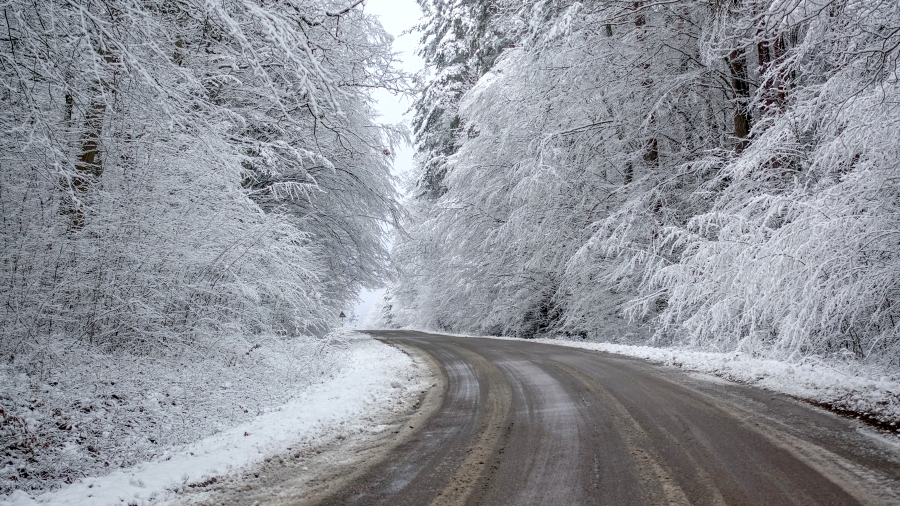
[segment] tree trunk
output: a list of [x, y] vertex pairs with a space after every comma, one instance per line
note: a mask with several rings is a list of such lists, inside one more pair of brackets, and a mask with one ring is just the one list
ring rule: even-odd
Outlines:
[[[779, 71], [776, 77], [776, 92], [775, 94], [779, 108], [783, 107], [786, 101], [787, 77], [783, 71]], [[783, 57], [785, 52], [784, 45], [784, 38], [783, 34], [779, 34], [774, 40], [772, 46], [774, 61], [779, 62]]]
[[[85, 131], [81, 141], [80, 152], [75, 165], [76, 172], [70, 185], [75, 195], [68, 211], [71, 216], [70, 228], [74, 230], [81, 230], [85, 225], [84, 202], [91, 188], [102, 175], [103, 169], [101, 156], [101, 138], [103, 130], [103, 124], [107, 108], [107, 103], [104, 91], [107, 87], [105, 83], [97, 81], [92, 87], [92, 102], [85, 115]], [[118, 60], [105, 49], [100, 51], [106, 63], [115, 64]], [[67, 115], [70, 115], [71, 105], [71, 99], [68, 94], [66, 98], [67, 110]]]
[[[647, 165], [655, 167], [658, 166], [658, 160], [659, 156], [658, 149], [658, 140], [654, 137], [650, 137], [644, 141], [643, 150], [643, 158]], [[646, 18], [643, 12], [638, 10], [642, 7], [642, 2], [634, 2], [634, 8], [638, 12], [635, 21], [635, 26], [639, 31], [637, 36], [638, 41], [643, 41], [644, 37], [644, 28], [646, 25]], [[648, 96], [653, 83], [652, 79], [649, 75], [649, 62], [646, 61], [640, 65], [646, 77], [642, 80], [642, 87]], [[653, 124], [655, 121], [652, 110], [648, 124]]]
[[773, 39], [764, 38], [765, 30], [761, 27], [757, 31], [758, 40], [757, 45], [757, 53], [759, 64], [760, 85], [763, 91], [763, 108], [765, 112], [781, 110], [786, 98], [785, 87], [785, 77], [779, 72], [774, 74], [771, 72], [773, 63], [777, 63], [784, 53], [784, 44], [783, 35], [779, 34]]
[[744, 51], [735, 49], [729, 55], [727, 61], [731, 75], [732, 90], [735, 96], [734, 121], [734, 135], [738, 140], [735, 146], [735, 152], [739, 154], [749, 145], [749, 135], [752, 124], [752, 120], [749, 108], [750, 87], [748, 80], [746, 57]]

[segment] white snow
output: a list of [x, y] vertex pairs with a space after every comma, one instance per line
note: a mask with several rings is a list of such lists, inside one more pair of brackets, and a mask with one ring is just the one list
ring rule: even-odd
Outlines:
[[63, 505], [148, 505], [167, 504], [177, 498], [176, 492], [185, 486], [237, 471], [254, 464], [300, 440], [329, 440], [338, 436], [354, 421], [390, 409], [422, 388], [416, 367], [410, 357], [397, 349], [360, 334], [354, 334], [349, 340], [349, 366], [332, 379], [310, 387], [279, 408], [259, 416], [250, 422], [224, 431], [151, 461], [101, 477], [87, 477], [60, 489], [33, 497], [23, 491], [16, 491], [0, 501], [1, 506]]

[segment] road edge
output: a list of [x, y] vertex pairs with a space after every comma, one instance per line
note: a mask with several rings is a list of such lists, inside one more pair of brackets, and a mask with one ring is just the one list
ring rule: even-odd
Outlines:
[[[428, 418], [438, 411], [448, 385], [446, 372], [431, 356], [415, 347], [371, 338], [408, 356], [420, 371], [418, 384], [424, 389], [408, 398], [399, 410], [384, 410], [374, 415], [375, 422], [383, 430], [331, 437], [314, 446], [268, 455], [264, 461], [203, 490], [198, 490], [194, 498], [182, 496], [175, 504], [192, 505], [232, 504], [256, 504], [302, 506], [319, 504], [339, 493], [373, 467], [384, 461], [391, 451], [417, 433]], [[257, 496], [257, 491], [270, 494], [265, 497]]]
[[416, 365], [420, 366], [431, 375], [431, 386], [417, 397], [410, 409], [392, 420], [396, 430], [391, 430], [389, 435], [383, 439], [378, 437], [364, 438], [355, 442], [358, 446], [368, 443], [372, 445], [354, 454], [359, 458], [343, 461], [327, 469], [318, 479], [324, 486], [311, 490], [307, 496], [289, 501], [291, 506], [312, 506], [325, 501], [351, 485], [371, 469], [384, 461], [392, 451], [420, 431], [426, 421], [437, 412], [441, 405], [448, 387], [448, 379], [446, 371], [433, 357], [417, 347], [372, 336], [374, 340], [397, 349], [411, 358]]

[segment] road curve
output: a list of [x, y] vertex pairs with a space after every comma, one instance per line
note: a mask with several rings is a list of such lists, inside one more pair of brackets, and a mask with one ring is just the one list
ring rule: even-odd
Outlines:
[[387, 343], [417, 348], [432, 357], [444, 372], [446, 387], [438, 409], [378, 463], [318, 503], [324, 505], [640, 505], [807, 504], [811, 505], [900, 504], [900, 447], [892, 436], [878, 434], [858, 424], [788, 397], [614, 355], [529, 342], [453, 337], [405, 331], [380, 331], [371, 333]]

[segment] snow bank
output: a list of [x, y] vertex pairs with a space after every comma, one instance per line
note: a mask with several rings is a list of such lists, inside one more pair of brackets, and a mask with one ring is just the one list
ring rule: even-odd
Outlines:
[[55, 491], [32, 496], [22, 491], [16, 491], [0, 501], [1, 506], [57, 505], [166, 504], [177, 498], [176, 493], [183, 488], [212, 483], [217, 477], [259, 462], [269, 455], [299, 440], [323, 441], [339, 436], [353, 420], [372, 415], [373, 410], [388, 410], [421, 389], [416, 368], [410, 357], [400, 351], [361, 334], [349, 333], [345, 336], [349, 345], [347, 367], [333, 377], [305, 389], [289, 402], [246, 423], [202, 439], [191, 445], [167, 452], [160, 457], [101, 477], [86, 477]]

